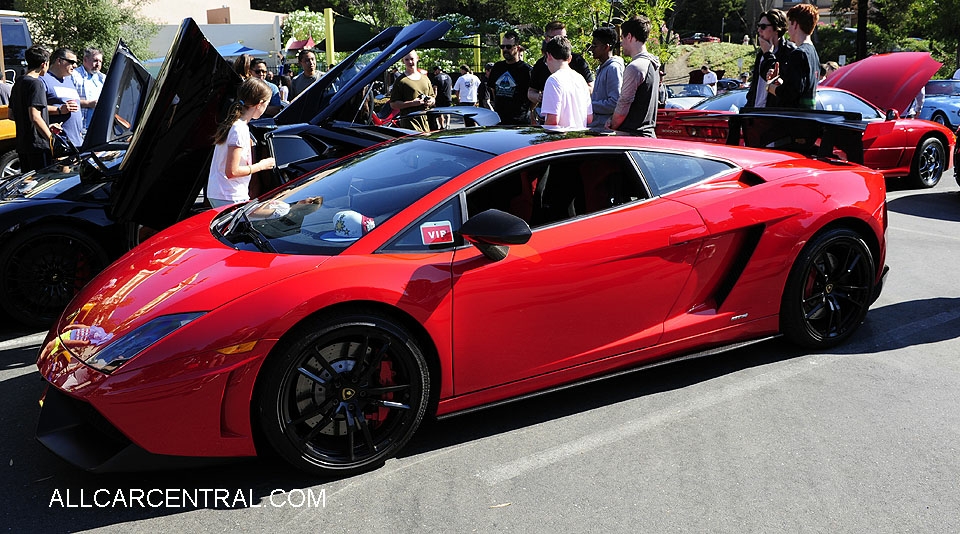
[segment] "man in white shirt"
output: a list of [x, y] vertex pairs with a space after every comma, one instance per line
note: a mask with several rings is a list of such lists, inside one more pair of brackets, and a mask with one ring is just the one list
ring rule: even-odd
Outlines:
[[78, 92], [83, 122], [83, 130], [88, 129], [105, 80], [105, 75], [101, 70], [103, 62], [103, 52], [96, 48], [89, 47], [84, 50], [83, 59], [83, 64], [74, 69], [73, 75], [75, 79]]
[[460, 76], [454, 84], [454, 93], [458, 100], [460, 106], [478, 106], [478, 91], [480, 84], [480, 79], [472, 73], [468, 65], [460, 65]]
[[701, 67], [701, 71], [703, 74], [703, 84], [709, 86], [711, 89], [713, 94], [716, 95], [717, 93], [717, 85], [718, 79], [716, 73], [711, 70], [706, 64]]
[[590, 89], [583, 77], [569, 66], [573, 50], [569, 40], [564, 36], [555, 36], [544, 44], [543, 49], [545, 62], [551, 73], [544, 87], [541, 105], [545, 126], [554, 125], [564, 127], [585, 129], [593, 118], [591, 95]]

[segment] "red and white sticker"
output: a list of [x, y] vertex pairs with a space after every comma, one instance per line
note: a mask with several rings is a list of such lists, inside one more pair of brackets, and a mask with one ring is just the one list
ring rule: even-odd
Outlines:
[[440, 221], [436, 222], [428, 222], [421, 225], [420, 228], [423, 245], [450, 244], [454, 243], [454, 238], [452, 230], [452, 224], [448, 221]]

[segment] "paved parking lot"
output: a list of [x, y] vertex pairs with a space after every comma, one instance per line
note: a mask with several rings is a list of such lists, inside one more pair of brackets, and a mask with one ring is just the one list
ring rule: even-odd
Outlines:
[[714, 357], [661, 367], [433, 424], [417, 434], [402, 456], [377, 471], [337, 481], [306, 478], [271, 460], [246, 461], [185, 471], [94, 476], [79, 472], [45, 451], [33, 438], [40, 381], [33, 362], [41, 335], [0, 328], [0, 436], [0, 525], [12, 532], [66, 531], [169, 532], [277, 531], [292, 532], [601, 532], [953, 532], [960, 516], [960, 356], [960, 192], [950, 172], [934, 190], [890, 190], [889, 275], [887, 288], [852, 341], [830, 353], [808, 354], [777, 339]]

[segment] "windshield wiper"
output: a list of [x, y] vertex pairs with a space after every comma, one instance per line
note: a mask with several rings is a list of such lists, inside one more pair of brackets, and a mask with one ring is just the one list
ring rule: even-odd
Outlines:
[[234, 213], [225, 227], [224, 237], [235, 234], [246, 237], [263, 252], [278, 253], [277, 249], [271, 243], [260, 231], [255, 228], [249, 219], [246, 214], [246, 206], [241, 206]]

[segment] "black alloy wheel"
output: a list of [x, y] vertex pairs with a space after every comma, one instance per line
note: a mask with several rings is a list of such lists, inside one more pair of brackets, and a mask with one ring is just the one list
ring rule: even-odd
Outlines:
[[47, 328], [58, 318], [71, 299], [97, 274], [107, 266], [109, 260], [106, 252], [91, 236], [64, 226], [27, 229], [12, 239], [0, 252], [0, 304], [9, 317], [26, 326]]
[[343, 476], [360, 472], [376, 467], [395, 455], [413, 435], [423, 418], [428, 404], [430, 385], [427, 363], [414, 338], [400, 325], [388, 319], [374, 315], [358, 315], [335, 319], [308, 328], [288, 346], [280, 349], [275, 360], [269, 361], [262, 377], [257, 402], [262, 430], [273, 448], [286, 460], [297, 468], [313, 474]]
[[13, 176], [19, 175], [21, 172], [19, 157], [15, 150], [12, 150], [0, 156], [0, 182], [1, 182]]
[[937, 185], [941, 178], [945, 165], [945, 157], [946, 153], [942, 143], [938, 139], [931, 137], [922, 141], [918, 147], [911, 168], [911, 172], [910, 176], [915, 186], [922, 188], [931, 188]]
[[849, 229], [838, 228], [826, 232], [814, 238], [803, 250], [791, 270], [784, 292], [781, 308], [781, 330], [788, 339], [801, 346], [813, 349], [824, 349], [837, 345], [853, 334], [863, 321], [870, 303], [876, 273], [875, 262], [869, 249], [860, 235]]

